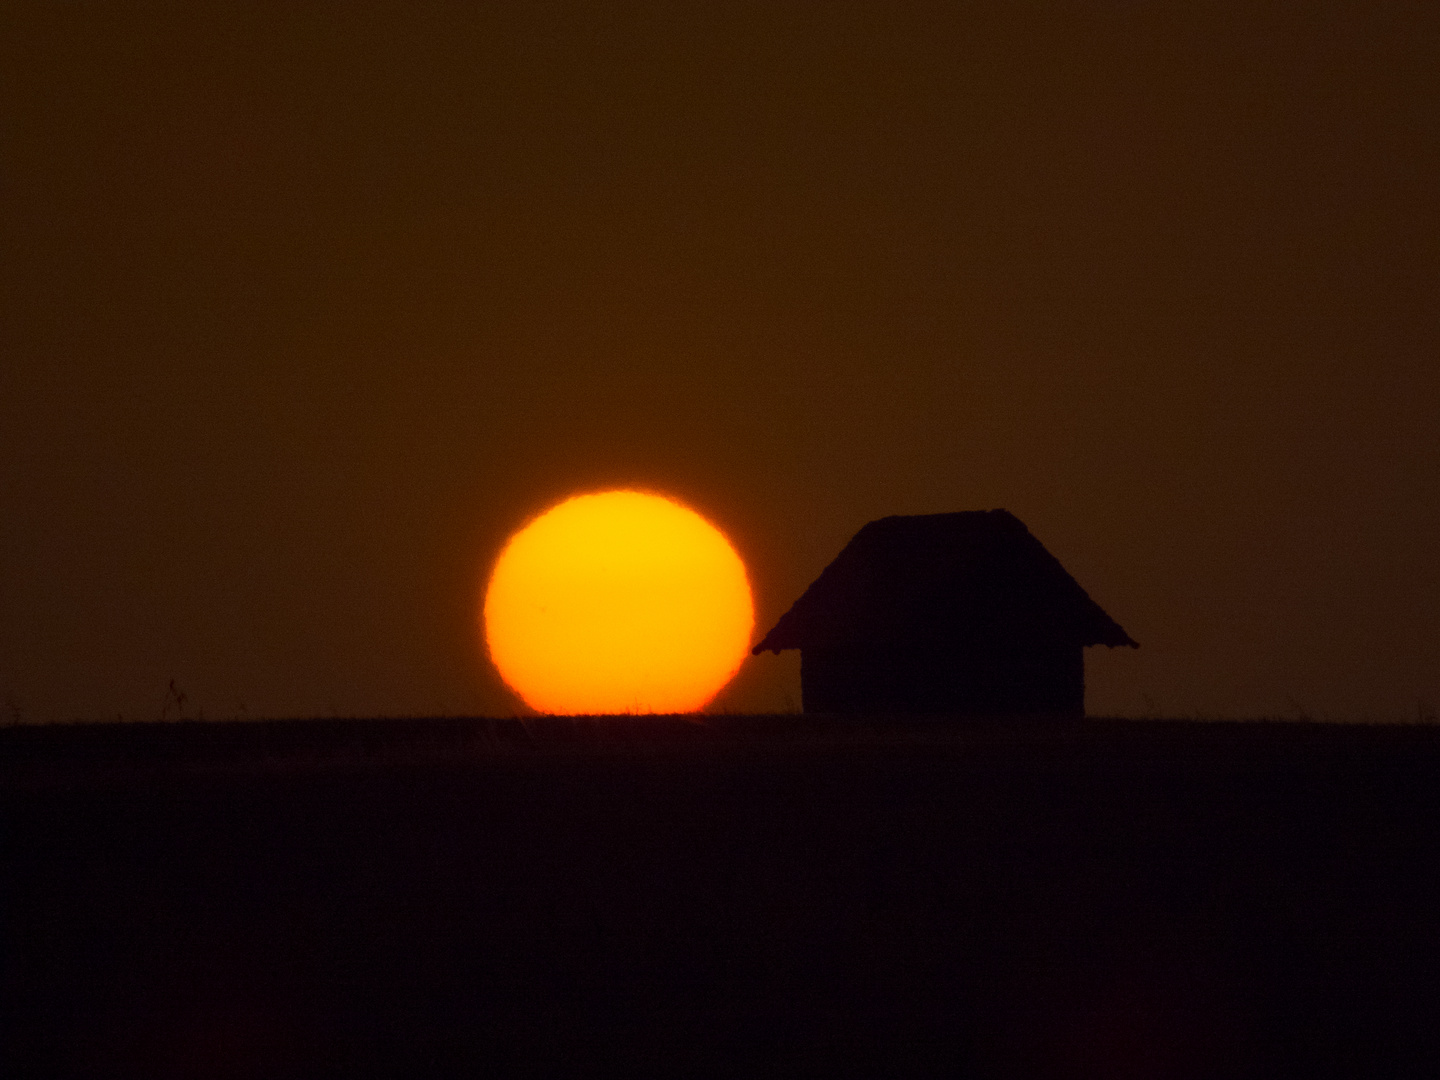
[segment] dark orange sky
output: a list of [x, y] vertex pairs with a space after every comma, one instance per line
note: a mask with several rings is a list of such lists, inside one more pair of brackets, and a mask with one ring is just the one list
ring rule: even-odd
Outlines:
[[[516, 707], [479, 656], [473, 618], [482, 574], [510, 527], [566, 493], [632, 483], [681, 496], [729, 532], [752, 569], [762, 633], [863, 523], [880, 515], [1008, 507], [1144, 647], [1088, 653], [1091, 712], [1409, 717], [1440, 702], [1440, 25], [1431, 4], [848, 4], [291, 3], [9, 5], [0, 28], [0, 275], [0, 692], [26, 719], [157, 718], [171, 677], [210, 716], [512, 712]], [[771, 710], [799, 700], [794, 656], [755, 658], [721, 707]]]

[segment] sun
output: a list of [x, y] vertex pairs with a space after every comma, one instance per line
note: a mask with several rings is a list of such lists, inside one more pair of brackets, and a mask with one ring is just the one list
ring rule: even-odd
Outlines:
[[506, 683], [532, 708], [542, 713], [589, 714], [690, 712], [702, 708], [734, 675], [748, 651], [754, 625], [753, 601], [744, 564], [723, 534], [697, 513], [667, 498], [635, 491], [619, 490], [571, 497], [533, 520], [512, 536], [499, 556], [485, 590], [481, 618], [487, 652]]

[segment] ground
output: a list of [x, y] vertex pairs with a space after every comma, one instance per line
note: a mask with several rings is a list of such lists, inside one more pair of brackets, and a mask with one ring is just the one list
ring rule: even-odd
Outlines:
[[4, 1071], [5, 1076], [290, 1077], [746, 1074], [1121, 1077], [1425, 1076], [1434, 1072], [1440, 922], [1440, 731], [1432, 727], [1101, 721], [1026, 725], [790, 717], [586, 720], [411, 720], [142, 725], [0, 729]]

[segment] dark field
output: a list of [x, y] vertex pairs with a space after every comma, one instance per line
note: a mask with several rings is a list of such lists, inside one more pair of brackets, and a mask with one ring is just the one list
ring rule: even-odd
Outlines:
[[0, 850], [3, 854], [3, 1076], [176, 1077], [554, 1076], [609, 1073], [1119, 1077], [1437, 1076], [1440, 1018], [1440, 730], [1425, 727], [1089, 722], [1068, 727], [841, 723], [794, 717], [585, 721], [349, 721], [12, 728], [0, 731]]

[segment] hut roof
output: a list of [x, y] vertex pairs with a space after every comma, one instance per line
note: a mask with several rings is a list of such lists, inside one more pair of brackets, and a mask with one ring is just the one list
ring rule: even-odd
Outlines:
[[905, 645], [937, 640], [1059, 640], [1080, 645], [1137, 646], [1013, 514], [1000, 510], [888, 517], [866, 524], [752, 651], [871, 644]]

